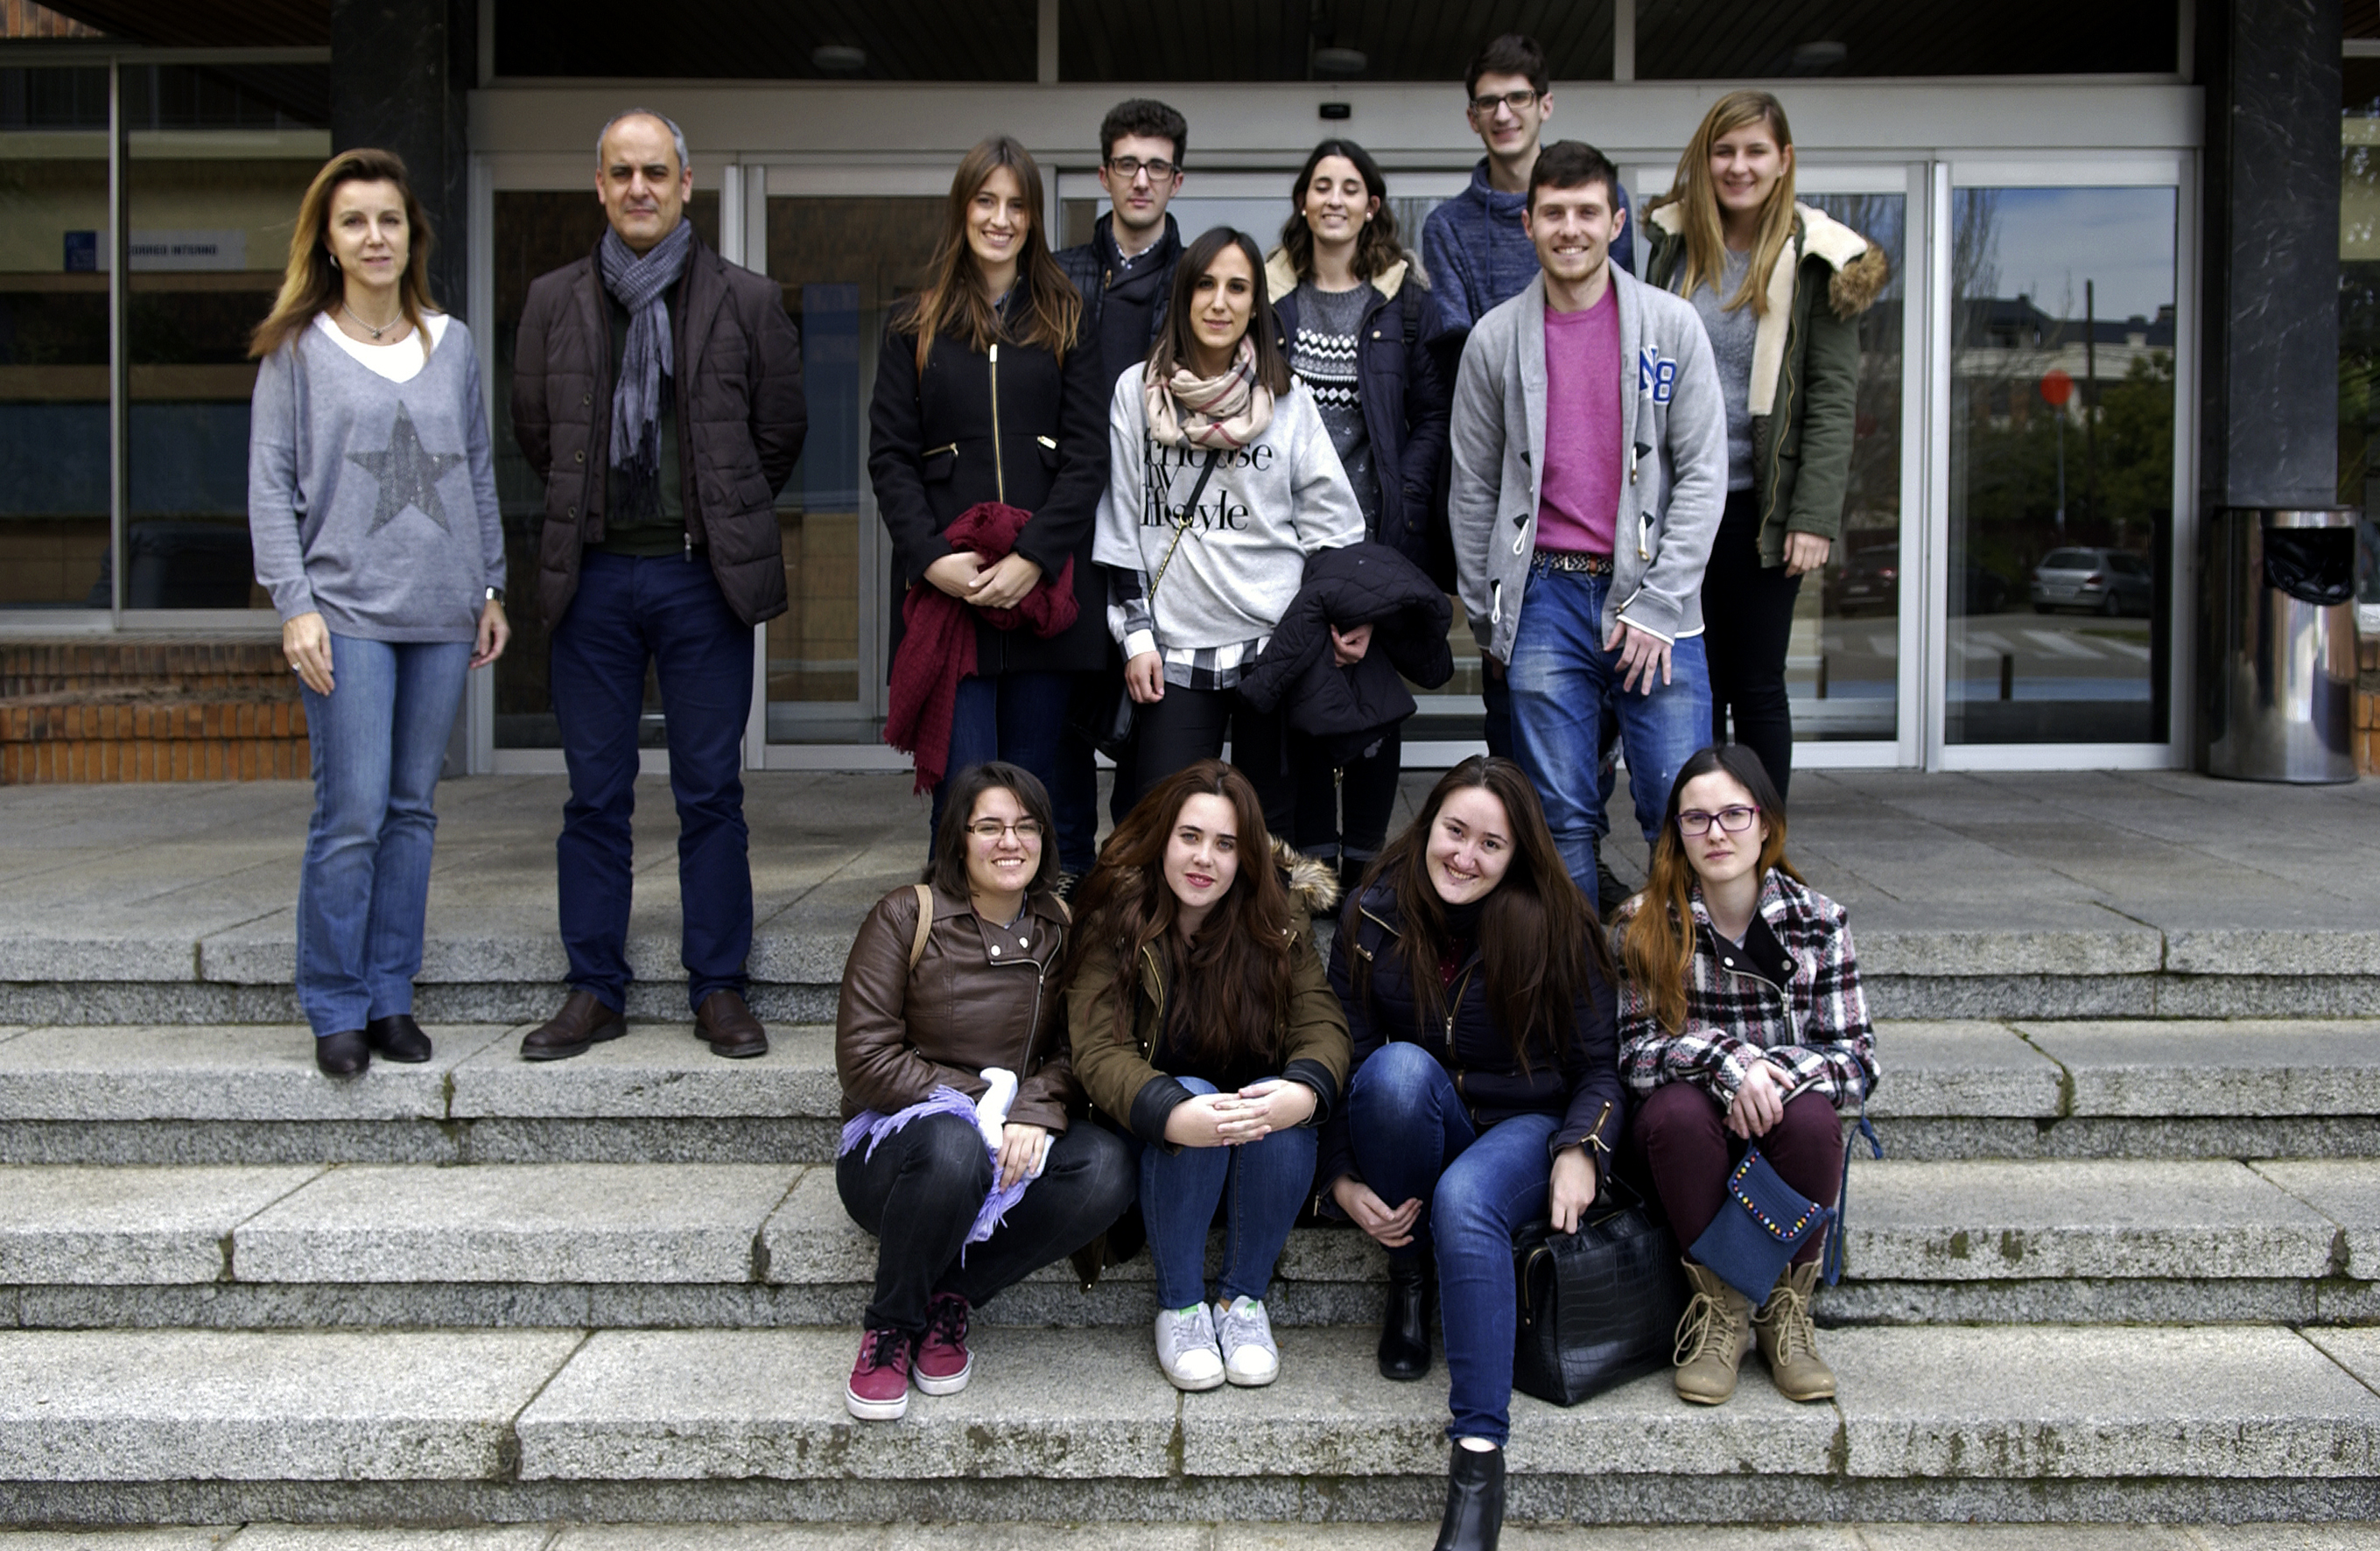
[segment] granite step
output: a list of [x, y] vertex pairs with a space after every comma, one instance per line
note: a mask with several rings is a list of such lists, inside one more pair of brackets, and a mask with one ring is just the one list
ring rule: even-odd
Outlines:
[[[0, 1027], [0, 1163], [598, 1162], [805, 1163], [830, 1159], [841, 1118], [829, 1028], [778, 1024], [767, 1057], [731, 1063], [713, 1058], [685, 1024], [647, 1024], [568, 1062], [526, 1063], [516, 1057], [522, 1024], [431, 1024], [437, 1057], [419, 1067], [380, 1063], [358, 1081], [332, 1083], [315, 1072], [304, 1027], [278, 1024]], [[1872, 1108], [1893, 1159], [2380, 1157], [2380, 1117], [2369, 1097], [2380, 1074], [2380, 1021], [1885, 1022], [1877, 1037], [1884, 1075]]]
[[[0, 1551], [1109, 1551], [1123, 1545], [1137, 1551], [1415, 1551], [1428, 1542], [1438, 1524], [1434, 1519], [1408, 1523], [1185, 1522], [804, 1524], [785, 1521], [728, 1525], [676, 1523], [530, 1524], [431, 1530], [341, 1525], [253, 1524], [68, 1533], [0, 1531]], [[1966, 1523], [1590, 1526], [1507, 1521], [1500, 1543], [1507, 1551], [2012, 1551], [2020, 1536], [2040, 1536], [2035, 1528]], [[2380, 1524], [2266, 1523], [2214, 1525], [2060, 1524], [2054, 1533], [2066, 1551], [2380, 1551]]]
[[[1443, 1384], [1381, 1382], [1363, 1330], [1286, 1331], [1281, 1380], [1269, 1389], [1180, 1396], [1158, 1374], [1144, 1329], [982, 1331], [976, 1380], [959, 1396], [917, 1399], [900, 1424], [853, 1424], [841, 1403], [853, 1342], [848, 1331], [21, 1332], [0, 1334], [0, 1509], [10, 1523], [121, 1525], [260, 1520], [407, 1524], [634, 1521], [1426, 1521], [1443, 1492]], [[2380, 1519], [2380, 1332], [2226, 1326], [2173, 1330], [2040, 1327], [1840, 1330], [1822, 1342], [1841, 1383], [1837, 1401], [1797, 1407], [1776, 1395], [1755, 1363], [1726, 1408], [1687, 1408], [1658, 1373], [1564, 1412], [1516, 1396], [1509, 1484], [1515, 1520], [1572, 1522], [1997, 1520], [2198, 1522]]]
[[[0, 1168], [0, 1324], [29, 1327], [566, 1327], [745, 1328], [847, 1326], [868, 1298], [876, 1242], [848, 1220], [829, 1165], [570, 1163], [528, 1165], [22, 1166]], [[1821, 1292], [1816, 1312], [1829, 1325], [2265, 1321], [2302, 1326], [2380, 1321], [2380, 1159], [1863, 1162], [1853, 1169], [1843, 1282]], [[1377, 1319], [1386, 1261], [1361, 1233], [1336, 1224], [1294, 1230], [1267, 1300], [1282, 1326], [1368, 1326]], [[1063, 1265], [1047, 1268], [983, 1311], [995, 1325], [1138, 1327], [1153, 1310], [1147, 1255], [1114, 1268], [1087, 1294]]]

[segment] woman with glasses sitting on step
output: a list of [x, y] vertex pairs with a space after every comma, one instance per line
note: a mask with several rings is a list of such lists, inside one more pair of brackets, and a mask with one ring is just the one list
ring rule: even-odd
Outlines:
[[466, 326], [438, 309], [428, 288], [431, 233], [399, 157], [382, 150], [344, 151], [321, 168], [300, 202], [279, 297], [249, 343], [259, 366], [251, 406], [249, 509], [256, 576], [281, 618], [284, 653], [301, 684], [315, 794], [298, 897], [296, 989], [324, 1074], [360, 1074], [375, 1054], [408, 1064], [430, 1060], [432, 1044], [413, 1019], [413, 977], [420, 968], [434, 826], [433, 800], [468, 672], [496, 660], [511, 636], [504, 607], [506, 563], [477, 355]]
[[[1674, 784], [1644, 891], [1621, 906], [1615, 929], [1623, 968], [1621, 996], [1621, 1073], [1642, 1100], [1623, 1152], [1623, 1165], [1657, 1193], [1681, 1244], [1693, 1246], [1724, 1207], [1726, 1180], [1753, 1143], [1789, 1188], [1823, 1206], [1836, 1203], [1843, 1158], [1840, 1114], [1862, 1107], [1879, 1073], [1844, 909], [1809, 887], [1786, 859], [1784, 806], [1762, 760], [1745, 745], [1705, 748], [1685, 761]], [[1681, 1325], [1675, 1387], [1684, 1400], [1716, 1406], [1733, 1394], [1740, 1361], [1755, 1339], [1781, 1394], [1800, 1402], [1832, 1398], [1836, 1379], [1815, 1351], [1810, 1305], [1826, 1235], [1812, 1233], [1759, 1308], [1687, 1254], [1684, 1266], [1694, 1295]]]
[[1569, 878], [1530, 782], [1512, 760], [1473, 757], [1448, 772], [1428, 794], [1414, 824], [1390, 842], [1342, 920], [1330, 959], [1330, 982], [1347, 1013], [1356, 1057], [1345, 1104], [1325, 1130], [1318, 1180], [1330, 1203], [1389, 1251], [1390, 1288], [1378, 1359], [1383, 1377], [1418, 1380], [1429, 1368], [1428, 1262], [1435, 1260], [1450, 1376], [1451, 1459], [1441, 1551], [1492, 1551], [1500, 1536], [1515, 1335], [1514, 1230], [1540, 1216], [1569, 1232], [1592, 1203], [1624, 1122], [1624, 1094], [1615, 1067], [1614, 970], [1591, 905]]
[[[1312, 1185], [1318, 1125], [1332, 1109], [1348, 1065], [1347, 1025], [1316, 949], [1311, 916], [1337, 900], [1331, 870], [1270, 842], [1255, 787], [1238, 769], [1208, 757], [1169, 774], [1119, 824], [1075, 897], [1081, 922], [1067, 972], [1068, 1022], [1077, 1071], [1096, 1109], [1128, 1133], [1138, 1160], [1139, 1201], [1157, 1281], [1156, 1352], [1167, 1379], [1184, 1391], [1269, 1385], [1280, 1366], [1264, 1300], [1287, 1234]], [[1205, 1275], [1208, 1237], [1220, 1207], [1226, 1227], [1221, 1273], [1211, 1307]]]
[[951, 776], [932, 860], [922, 882], [889, 892], [864, 920], [845, 963], [834, 1050], [845, 1123], [835, 1179], [848, 1215], [880, 1241], [875, 1286], [845, 1399], [848, 1412], [863, 1421], [903, 1417], [911, 1383], [929, 1396], [959, 1392], [971, 1377], [970, 1312], [1017, 1281], [1096, 1239], [1131, 1203], [1131, 1169], [1123, 1144], [1098, 1125], [1071, 1123], [1083, 1097], [1069, 1060], [1056, 966], [1066, 943], [1069, 914], [1055, 891], [1059, 870], [1050, 803], [1041, 782], [1021, 767], [993, 760]]

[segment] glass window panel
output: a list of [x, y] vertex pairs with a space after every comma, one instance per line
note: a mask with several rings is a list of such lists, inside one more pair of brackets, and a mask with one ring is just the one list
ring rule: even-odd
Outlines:
[[105, 69], [0, 69], [0, 609], [111, 607], [107, 573], [110, 504], [107, 281], [100, 267], [109, 227], [106, 150], [107, 85]]
[[866, 466], [868, 406], [886, 308], [922, 284], [943, 209], [941, 198], [771, 198], [767, 201], [769, 273], [784, 287], [787, 309], [801, 326], [809, 424], [801, 457], [778, 501], [790, 608], [767, 626], [767, 734], [771, 742], [875, 742], [879, 732], [888, 583]]
[[249, 333], [269, 310], [282, 277], [294, 218], [305, 190], [329, 151], [326, 70], [321, 67], [238, 72], [180, 67], [146, 67], [124, 71], [130, 259], [128, 283], [128, 492], [124, 593], [133, 609], [239, 609], [270, 607], [254, 582], [247, 524], [249, 410], [256, 368], [246, 358]]
[[2338, 501], [2362, 511], [2357, 599], [2365, 604], [2380, 604], [2380, 480], [2375, 480], [2380, 453], [2380, 59], [2344, 60], [2341, 160], [2339, 435]]
[[[2176, 191], [2168, 188], [1967, 188], [1953, 193], [1946, 741], [1955, 744], [2161, 743], [2169, 737], [2167, 697], [2173, 478]], [[2136, 556], [2140, 567], [2118, 569], [2116, 555]]]
[[832, 79], [1032, 82], [1038, 73], [1037, 0], [811, 0], [796, 6], [779, 0], [715, 0], [674, 9], [657, 26], [658, 12], [641, 0], [501, 0], [494, 18], [497, 74], [514, 77], [774, 79]]
[[1550, 7], [1524, 0], [1488, 0], [1470, 6], [1308, 4], [1306, 0], [1214, 7], [1185, 6], [1162, 0], [1060, 0], [1060, 75], [1066, 81], [1374, 79], [1459, 82], [1478, 48], [1503, 32], [1532, 33], [1545, 50], [1553, 79], [1609, 79], [1613, 70], [1612, 0]]
[[1636, 72], [1638, 79], [1739, 79], [1805, 77], [1916, 77], [2172, 72], [2177, 64], [2178, 12], [2171, 0], [2104, 0], [2086, 6], [2058, 0], [2008, 0], [2000, 5], [1909, 4], [1907, 0], [1806, 0], [1791, 6], [1745, 6], [1738, 0], [1638, 0]]
[[1797, 741], [1885, 740], [1897, 735], [1900, 576], [1903, 326], [1906, 197], [1900, 194], [1804, 195], [1802, 201], [1824, 211], [1877, 244], [1890, 266], [1891, 280], [1858, 324], [1861, 348], [1853, 442], [1840, 536], [1822, 574], [1801, 588], [1788, 651], [1787, 685]]
[[[493, 198], [492, 242], [495, 315], [491, 332], [495, 377], [489, 386], [493, 430], [493, 460], [504, 530], [512, 643], [495, 666], [494, 747], [501, 748], [559, 748], [562, 745], [549, 696], [550, 623], [544, 618], [536, 583], [538, 548], [544, 518], [545, 490], [521, 454], [510, 420], [510, 394], [517, 330], [531, 281], [592, 253], [607, 224], [602, 209], [590, 188], [567, 191], [498, 191]], [[720, 198], [715, 190], [696, 189], [686, 210], [702, 241], [717, 246]], [[649, 671], [639, 746], [656, 748], [665, 745], [657, 683]]]

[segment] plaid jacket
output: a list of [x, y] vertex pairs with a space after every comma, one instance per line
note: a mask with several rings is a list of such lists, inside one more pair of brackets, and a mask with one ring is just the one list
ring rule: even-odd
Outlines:
[[[1836, 903], [1772, 868], [1764, 883], [1759, 907], [1741, 950], [1714, 933], [1697, 884], [1690, 896], [1697, 945], [1689, 979], [1685, 1027], [1674, 1036], [1658, 1025], [1650, 1000], [1624, 975], [1620, 990], [1621, 1072], [1632, 1090], [1641, 1096], [1670, 1082], [1694, 1082], [1720, 1104], [1728, 1104], [1755, 1060], [1767, 1059], [1786, 1070], [1793, 1087], [1814, 1086], [1843, 1111], [1860, 1108], [1878, 1079], [1873, 1032], [1861, 988], [1846, 914]], [[1622, 934], [1645, 899], [1640, 894], [1620, 908], [1614, 933]]]

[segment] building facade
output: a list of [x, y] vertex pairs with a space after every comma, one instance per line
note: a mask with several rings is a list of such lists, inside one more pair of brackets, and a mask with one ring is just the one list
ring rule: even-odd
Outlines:
[[[866, 406], [885, 307], [919, 279], [953, 164], [986, 133], [1016, 134], [1051, 175], [1061, 239], [1078, 240], [1097, 212], [1097, 124], [1123, 95], [1161, 95], [1192, 125], [1176, 212], [1186, 234], [1226, 222], [1274, 241], [1304, 152], [1325, 133], [1358, 139], [1380, 161], [1409, 242], [1430, 207], [1462, 188], [1480, 151], [1462, 115], [1463, 61], [1497, 31], [1534, 30], [1555, 64], [1553, 135], [1589, 139], [1614, 156], [1638, 201], [1668, 188], [1679, 151], [1715, 94], [1744, 82], [1776, 90], [1792, 115], [1801, 193], [1882, 246], [1894, 278], [1862, 324], [1863, 376], [1845, 539], [1801, 597], [1788, 670], [1805, 767], [2160, 768], [2191, 762], [2200, 540], [2223, 508], [2367, 503], [2380, 200], [2380, 13], [2275, 0], [2116, 0], [2092, 6], [1834, 0], [1761, 8], [1695, 0], [1427, 6], [1412, 0], [1172, 7], [1135, 0], [899, 0], [798, 6], [700, 0], [666, 9], [596, 0], [262, 0], [193, 19], [152, 0], [12, 6], [0, 95], [0, 631], [120, 635], [271, 628], [245, 549], [246, 331], [270, 304], [301, 188], [334, 145], [385, 143], [407, 155], [439, 227], [438, 286], [485, 352], [510, 552], [524, 576], [541, 505], [504, 423], [512, 335], [530, 278], [585, 252], [602, 228], [589, 177], [597, 127], [629, 104], [669, 114], [694, 148], [697, 228], [731, 258], [778, 281], [804, 338], [810, 439], [779, 502], [792, 610], [757, 633], [747, 762], [754, 768], [892, 768], [881, 745], [888, 554], [865, 474]], [[471, 770], [560, 769], [535, 602], [516, 589], [514, 650], [474, 681], [457, 753]], [[1477, 659], [1458, 620], [1456, 680], [1424, 701], [1408, 762], [1451, 759], [1476, 735]], [[2044, 562], [2085, 551], [2140, 581], [2085, 615], [2042, 595]]]

